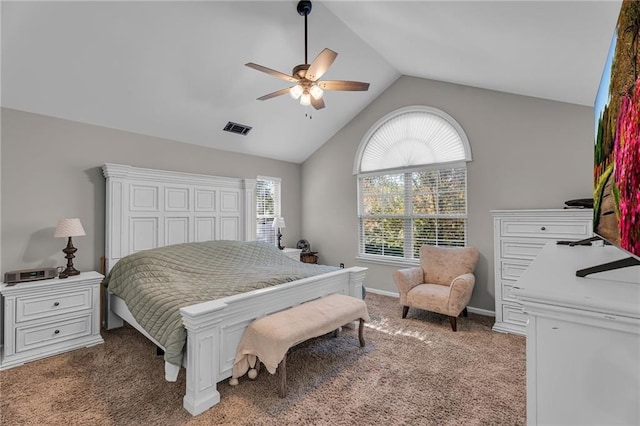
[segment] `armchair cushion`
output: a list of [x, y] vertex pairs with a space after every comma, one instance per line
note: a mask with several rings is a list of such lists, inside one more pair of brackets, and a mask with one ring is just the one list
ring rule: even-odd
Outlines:
[[455, 278], [466, 273], [473, 273], [478, 259], [478, 251], [475, 247], [452, 248], [436, 247], [427, 245], [423, 245], [420, 250], [420, 258], [421, 266], [424, 272], [424, 283], [435, 284], [450, 286]]
[[[418, 307], [427, 310], [447, 315], [449, 314], [449, 299], [450, 287], [436, 284], [422, 284], [411, 290], [407, 295], [408, 306]], [[455, 314], [457, 316], [460, 311]]]

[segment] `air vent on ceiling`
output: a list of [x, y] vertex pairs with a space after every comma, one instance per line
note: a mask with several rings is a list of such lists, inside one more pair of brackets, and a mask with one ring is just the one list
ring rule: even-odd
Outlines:
[[253, 127], [249, 126], [232, 122], [228, 122], [224, 128], [223, 130], [226, 131], [239, 134], [244, 135], [246, 136], [252, 128]]

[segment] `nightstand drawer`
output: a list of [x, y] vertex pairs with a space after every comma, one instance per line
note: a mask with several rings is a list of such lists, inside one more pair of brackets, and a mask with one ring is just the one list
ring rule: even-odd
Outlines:
[[552, 220], [540, 221], [512, 221], [504, 220], [501, 224], [500, 234], [504, 237], [528, 237], [558, 239], [578, 239], [587, 238], [591, 233], [591, 222], [586, 220], [582, 221], [556, 221]]
[[16, 328], [16, 353], [54, 344], [63, 341], [91, 335], [91, 328], [92, 316], [90, 312], [87, 315], [44, 324]]
[[85, 288], [72, 291], [55, 293], [33, 296], [23, 296], [16, 298], [16, 323], [67, 313], [77, 312], [86, 309], [91, 309], [92, 305], [90, 288]]

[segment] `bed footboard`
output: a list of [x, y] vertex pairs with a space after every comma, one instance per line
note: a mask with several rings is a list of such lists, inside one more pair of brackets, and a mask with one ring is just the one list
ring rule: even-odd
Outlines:
[[190, 306], [180, 309], [184, 325], [187, 330], [186, 367], [186, 391], [183, 401], [184, 408], [193, 415], [197, 415], [217, 404], [220, 400], [217, 383], [231, 376], [235, 353], [245, 328], [255, 319], [299, 304], [335, 293], [339, 293], [362, 298], [362, 287], [367, 268], [359, 267], [352, 267], [280, 285]]

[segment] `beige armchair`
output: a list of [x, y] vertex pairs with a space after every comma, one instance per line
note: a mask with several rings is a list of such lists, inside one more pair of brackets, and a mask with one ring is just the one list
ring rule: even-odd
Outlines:
[[403, 307], [402, 318], [406, 318], [410, 306], [442, 314], [449, 316], [451, 326], [454, 332], [457, 330], [457, 317], [462, 313], [467, 316], [467, 306], [472, 294], [475, 282], [474, 270], [477, 263], [479, 254], [477, 249], [473, 247], [457, 248], [448, 248], [425, 245], [420, 248], [420, 266], [393, 271], [393, 277], [400, 294], [400, 303]]

